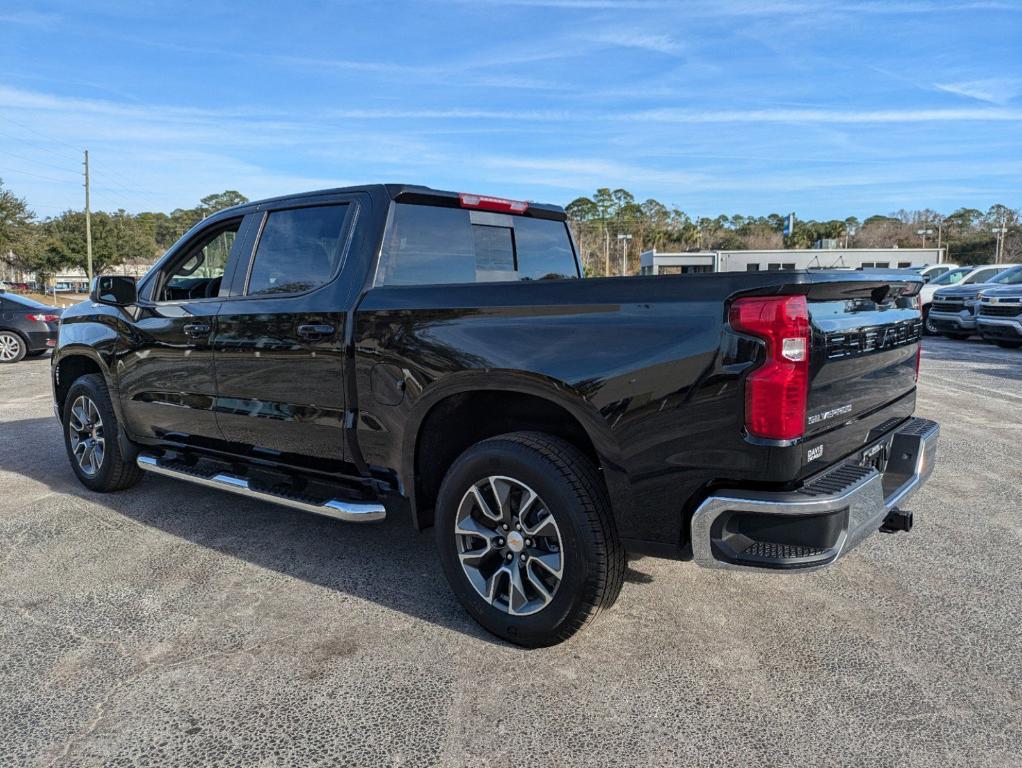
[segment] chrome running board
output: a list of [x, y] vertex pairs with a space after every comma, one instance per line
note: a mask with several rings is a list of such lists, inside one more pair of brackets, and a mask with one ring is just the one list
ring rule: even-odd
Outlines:
[[382, 520], [386, 517], [385, 507], [381, 504], [330, 499], [322, 502], [252, 488], [246, 478], [223, 473], [206, 475], [194, 469], [162, 465], [158, 458], [141, 453], [136, 460], [138, 466], [146, 471], [241, 495], [348, 522], [372, 522]]

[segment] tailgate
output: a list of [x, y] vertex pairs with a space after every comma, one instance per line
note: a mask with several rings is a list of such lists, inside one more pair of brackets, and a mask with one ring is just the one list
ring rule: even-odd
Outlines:
[[915, 389], [918, 349], [922, 328], [916, 295], [918, 282], [892, 280], [877, 282], [841, 282], [818, 284], [811, 287], [807, 295], [811, 326], [810, 380], [807, 407], [806, 440], [810, 440], [841, 427], [853, 427], [850, 423], [862, 420], [861, 436], [845, 434], [840, 442], [861, 445], [869, 436], [869, 426], [884, 422], [882, 411]]

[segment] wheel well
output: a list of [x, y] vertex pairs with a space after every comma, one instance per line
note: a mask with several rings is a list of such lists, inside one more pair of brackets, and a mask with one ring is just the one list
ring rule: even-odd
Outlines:
[[0, 327], [0, 332], [4, 332], [11, 333], [19, 337], [26, 346], [26, 349], [28, 344], [28, 340], [25, 334], [19, 330], [15, 328], [4, 327]]
[[74, 381], [86, 375], [97, 373], [101, 374], [102, 370], [96, 361], [83, 355], [74, 355], [62, 359], [56, 364], [55, 379], [55, 397], [58, 408], [62, 411], [64, 402], [67, 394]]
[[585, 454], [599, 471], [600, 463], [594, 445], [578, 420], [565, 408], [539, 396], [505, 391], [475, 391], [450, 396], [433, 406], [420, 426], [415, 453], [415, 524], [421, 529], [432, 525], [435, 504], [443, 477], [457, 457], [475, 443], [497, 435], [518, 431], [539, 431], [559, 437], [573, 444]]

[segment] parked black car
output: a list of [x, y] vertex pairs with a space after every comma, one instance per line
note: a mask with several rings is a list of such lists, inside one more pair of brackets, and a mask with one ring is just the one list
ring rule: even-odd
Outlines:
[[615, 601], [622, 585], [626, 552], [684, 559], [712, 568], [810, 570], [830, 564], [878, 529], [908, 530], [913, 517], [898, 508], [933, 469], [939, 428], [914, 417], [921, 328], [918, 276], [861, 272], [764, 272], [584, 280], [562, 208], [402, 185], [373, 185], [278, 198], [228, 209], [195, 226], [139, 283], [117, 275], [98, 277], [92, 299], [65, 312], [53, 365], [53, 390], [72, 468], [84, 485], [103, 492], [126, 488], [149, 471], [350, 521], [370, 521], [401, 512], [420, 529], [434, 527], [441, 562], [455, 594], [483, 627], [513, 642], [533, 646], [563, 641]]
[[14, 293], [0, 292], [0, 364], [17, 362], [27, 356], [32, 357], [41, 355], [56, 345], [58, 322], [63, 310]]

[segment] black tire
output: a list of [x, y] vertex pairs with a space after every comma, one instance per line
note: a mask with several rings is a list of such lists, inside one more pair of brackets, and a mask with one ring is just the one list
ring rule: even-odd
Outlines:
[[[626, 564], [624, 551], [617, 536], [608, 495], [597, 470], [580, 450], [558, 438], [539, 432], [516, 432], [484, 440], [465, 451], [450, 468], [441, 485], [436, 510], [435, 533], [443, 569], [454, 593], [473, 618], [488, 631], [508, 641], [527, 647], [549, 646], [564, 641], [595, 619], [602, 610], [611, 606], [620, 593]], [[460, 561], [455, 526], [460, 505], [475, 484], [497, 475], [509, 477], [533, 489], [553, 517], [559, 532], [562, 576], [548, 603], [534, 613], [518, 616], [486, 600], [471, 583]]]
[[930, 307], [927, 305], [922, 308], [922, 319], [923, 335], [937, 335], [937, 330], [930, 325], [929, 317]]
[[[134, 462], [126, 460], [122, 454], [118, 437], [120, 429], [104, 379], [101, 374], [90, 374], [75, 380], [69, 389], [63, 406], [62, 421], [66, 451], [73, 470], [81, 483], [91, 490], [99, 492], [111, 492], [126, 489], [136, 484], [142, 477], [144, 473]], [[96, 462], [98, 466], [91, 473], [82, 466], [72, 446], [72, 431], [71, 424], [73, 409], [80, 397], [92, 402], [100, 418], [103, 443], [102, 457]]]
[[0, 364], [15, 363], [20, 361], [25, 357], [27, 350], [27, 343], [20, 333], [10, 330], [0, 330]]
[[966, 340], [970, 338], [972, 334], [964, 333], [945, 332], [943, 335], [948, 338], [955, 340]]
[[1022, 341], [996, 340], [996, 344], [1000, 347], [1004, 348], [1015, 349], [1022, 347]]

